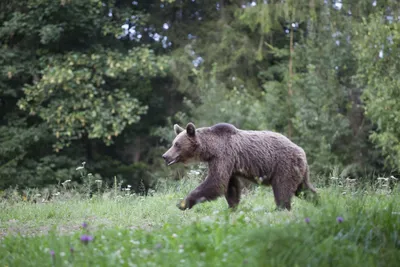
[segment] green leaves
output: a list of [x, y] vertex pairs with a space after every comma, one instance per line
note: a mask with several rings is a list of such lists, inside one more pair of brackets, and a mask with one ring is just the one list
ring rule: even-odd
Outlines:
[[377, 126], [376, 130], [372, 132], [371, 139], [377, 146], [381, 148], [386, 158], [387, 167], [400, 169], [400, 107], [399, 103], [400, 95], [400, 81], [397, 76], [400, 71], [400, 67], [397, 56], [400, 52], [400, 38], [399, 29], [400, 25], [398, 21], [389, 22], [383, 14], [379, 12], [368, 17], [358, 29], [360, 40], [356, 43], [357, 53], [357, 58], [359, 62], [358, 81], [365, 89], [363, 96], [366, 106], [366, 114]]
[[[72, 178], [71, 171], [82, 160], [87, 161], [89, 166], [98, 146], [111, 145], [116, 140], [124, 147], [124, 133], [129, 126], [139, 122], [152, 105], [149, 101], [154, 88], [152, 82], [166, 76], [168, 69], [168, 58], [156, 54], [146, 42], [132, 41], [122, 35], [121, 25], [128, 23], [139, 33], [145, 34], [144, 28], [149, 26], [146, 19], [146, 10], [136, 8], [131, 1], [65, 0], [58, 1], [46, 0], [30, 0], [23, 3], [16, 1], [8, 1], [6, 6], [0, 3], [0, 15], [0, 130], [0, 166], [0, 188], [17, 184], [31, 186], [54, 183], [56, 179], [64, 180]], [[114, 156], [113, 160], [121, 164]]]
[[62, 27], [58, 25], [53, 25], [49, 24], [41, 28], [41, 29], [39, 33], [41, 39], [40, 40], [41, 44], [46, 44], [59, 40], [60, 36], [62, 32]]
[[156, 58], [152, 51], [147, 48], [134, 48], [125, 55], [117, 51], [105, 50], [87, 54], [72, 52], [62, 56], [48, 57], [45, 61], [47, 66], [42, 72], [42, 79], [33, 85], [26, 85], [24, 89], [25, 97], [18, 102], [20, 108], [38, 116], [44, 120], [58, 140], [54, 146], [57, 151], [70, 144], [70, 141], [79, 139], [86, 135], [91, 139], [101, 139], [107, 144], [111, 144], [113, 136], [117, 136], [124, 130], [126, 126], [140, 121], [140, 116], [146, 113], [147, 106], [139, 102], [132, 94], [141, 79], [148, 79], [157, 75], [165, 75], [165, 58]]

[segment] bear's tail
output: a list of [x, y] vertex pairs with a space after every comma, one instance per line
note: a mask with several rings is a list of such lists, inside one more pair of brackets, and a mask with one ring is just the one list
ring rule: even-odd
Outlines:
[[302, 182], [297, 189], [295, 195], [299, 197], [300, 197], [300, 194], [303, 193], [305, 197], [305, 199], [312, 202], [317, 205], [318, 203], [319, 205], [319, 197], [316, 190], [312, 184], [311, 183], [309, 177], [309, 167], [307, 164], [307, 167], [303, 177], [302, 176], [303, 180]]
[[309, 171], [309, 166], [307, 165], [306, 171], [305, 173], [303, 182], [306, 188], [313, 192], [315, 194], [317, 194], [317, 192], [313, 185], [311, 183], [309, 177], [310, 176]]

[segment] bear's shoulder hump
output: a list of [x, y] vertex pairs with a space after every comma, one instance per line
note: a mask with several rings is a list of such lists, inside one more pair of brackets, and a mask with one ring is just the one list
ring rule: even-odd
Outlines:
[[234, 134], [238, 132], [238, 130], [234, 125], [227, 123], [219, 123], [217, 124], [216, 124], [211, 127], [210, 128], [211, 131], [216, 134]]

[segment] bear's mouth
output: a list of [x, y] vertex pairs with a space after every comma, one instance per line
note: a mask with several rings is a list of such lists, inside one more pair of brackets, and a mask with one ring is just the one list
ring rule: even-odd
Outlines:
[[174, 158], [176, 159], [173, 159], [168, 162], [167, 161], [167, 166], [169, 166], [178, 162], [179, 158]]
[[169, 166], [175, 163], [176, 163], [176, 159], [173, 160], [169, 162], [167, 162], [167, 166]]

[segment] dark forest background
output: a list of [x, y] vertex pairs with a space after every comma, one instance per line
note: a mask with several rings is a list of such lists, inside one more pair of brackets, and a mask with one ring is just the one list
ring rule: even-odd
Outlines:
[[379, 175], [397, 175], [400, 164], [400, 4], [394, 0], [310, 0], [304, 1], [296, 0], [171, 0], [167, 1], [139, 0], [135, 1], [113, 0], [2, 0], [0, 4], [0, 190], [11, 186], [28, 187], [43, 187], [70, 179], [79, 183], [80, 175], [76, 168], [85, 162], [85, 168], [98, 179], [111, 183], [115, 176], [137, 189], [143, 183], [149, 188], [159, 177], [180, 178], [182, 166], [166, 168], [161, 156], [173, 138], [173, 123], [184, 125], [191, 120], [199, 127], [221, 122], [229, 122], [240, 128], [257, 130], [268, 129], [283, 133], [306, 150], [313, 173], [329, 176], [335, 171], [339, 176], [370, 180]]

